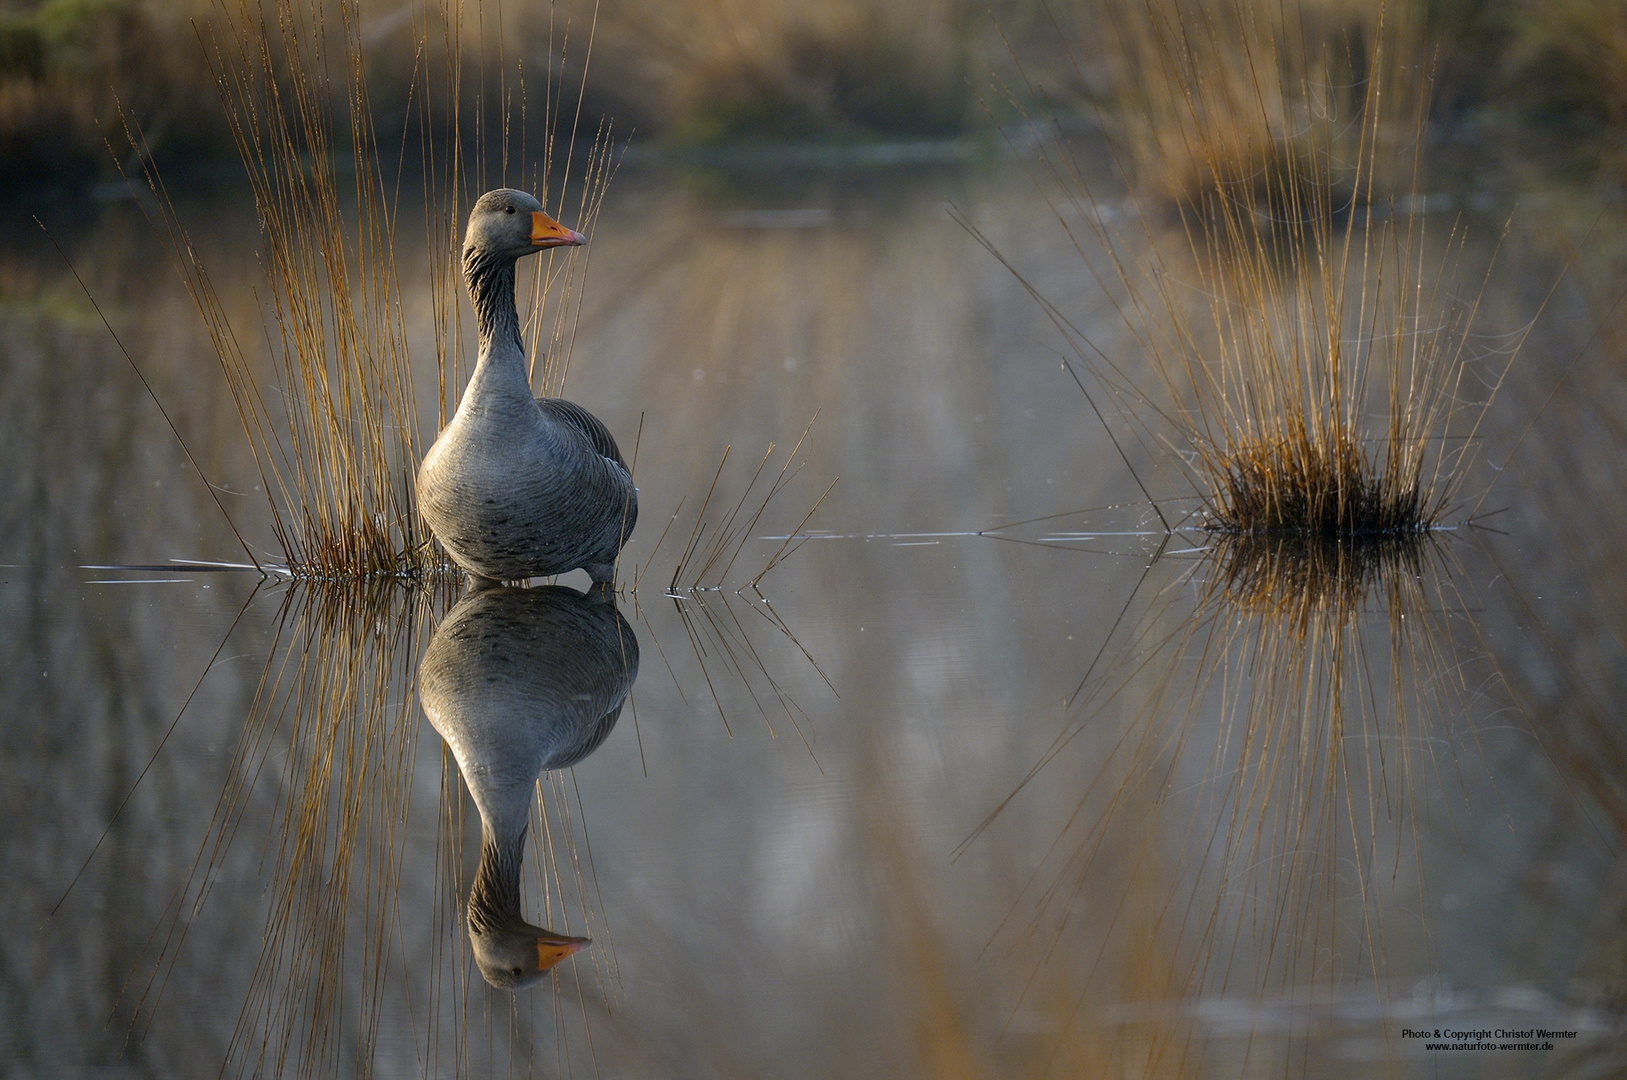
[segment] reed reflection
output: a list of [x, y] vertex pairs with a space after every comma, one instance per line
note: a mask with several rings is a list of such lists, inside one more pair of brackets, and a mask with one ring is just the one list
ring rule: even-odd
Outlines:
[[[154, 951], [146, 978], [130, 983], [138, 1032], [163, 1019], [166, 986], [201, 953], [217, 976], [211, 993], [236, 1014], [221, 1050], [220, 1075], [336, 1075], [358, 1047], [373, 1044], [395, 1005], [389, 989], [397, 976], [393, 915], [402, 886], [418, 740], [410, 689], [423, 635], [446, 598], [381, 582], [359, 589], [335, 589], [297, 583], [282, 594], [253, 691], [208, 828], [181, 885], [152, 936]], [[223, 988], [245, 984], [240, 1001], [231, 1002]], [[253, 619], [247, 603], [238, 622]]]
[[479, 865], [467, 904], [467, 925], [475, 961], [488, 984], [511, 991], [536, 984], [548, 969], [591, 944], [588, 938], [560, 934], [525, 921], [520, 896], [521, 871], [535, 789], [542, 772], [570, 768], [600, 746], [616, 724], [638, 671], [639, 651], [635, 634], [616, 608], [612, 591], [595, 587], [586, 596], [562, 585], [532, 588], [492, 587], [467, 594], [436, 628], [419, 672], [419, 692], [424, 711], [451, 750], [480, 815], [482, 835]]
[[[1190, 558], [1156, 557], [1072, 699], [1069, 722], [1018, 786], [973, 834], [973, 843], [1030, 783], [1052, 792], [1069, 783], [1067, 757], [1083, 758], [1069, 813], [1044, 860], [1009, 909], [1002, 946], [1060, 971], [1031, 979], [1028, 995], [1068, 971], [1078, 956], [1123, 956], [1127, 962], [1073, 975], [1086, 983], [1056, 1019], [1063, 1030], [1077, 1029], [1087, 1014], [1109, 1025], [1147, 1021], [1203, 1028], [1220, 998], [1254, 1018], [1252, 1032], [1281, 1032], [1295, 1061], [1352, 1014], [1341, 1002], [1346, 994], [1385, 998], [1388, 979], [1421, 975], [1429, 930], [1411, 908], [1426, 892], [1417, 831], [1433, 780], [1445, 783], [1468, 725], [1467, 658], [1453, 647], [1451, 622], [1469, 607], [1458, 593], [1453, 551], [1433, 533], [1382, 541], [1274, 536], [1218, 536]], [[1173, 1076], [1201, 1069], [1204, 1040], [1175, 1042]], [[1098, 912], [1091, 930], [1072, 915], [1083, 908]], [[1080, 949], [1080, 934], [1101, 939]]]

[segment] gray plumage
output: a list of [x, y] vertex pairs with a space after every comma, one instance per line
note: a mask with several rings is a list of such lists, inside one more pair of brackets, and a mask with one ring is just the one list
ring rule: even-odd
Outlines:
[[581, 237], [543, 217], [558, 232], [545, 241], [534, 240], [533, 219], [542, 212], [539, 202], [523, 192], [501, 189], [480, 197], [471, 213], [463, 251], [464, 270], [480, 333], [477, 363], [456, 413], [424, 458], [418, 473], [418, 498], [423, 518], [451, 557], [474, 576], [495, 580], [519, 580], [585, 568], [596, 583], [612, 581], [615, 560], [637, 520], [637, 497], [628, 468], [609, 430], [585, 409], [564, 399], [534, 398], [527, 377], [515, 297], [516, 260], [543, 247], [581, 243]]
[[467, 921], [476, 962], [489, 983], [504, 989], [519, 989], [539, 980], [548, 965], [537, 958], [545, 953], [554, 963], [587, 944], [586, 939], [564, 937], [524, 921], [520, 895], [521, 865], [535, 783], [543, 772], [571, 767], [597, 748], [613, 729], [638, 670], [639, 644], [608, 590], [595, 588], [586, 596], [563, 586], [528, 589], [500, 587], [478, 590], [464, 597], [437, 627], [420, 666], [418, 694], [428, 719], [450, 748], [481, 818], [482, 844], [479, 865], [469, 899]]

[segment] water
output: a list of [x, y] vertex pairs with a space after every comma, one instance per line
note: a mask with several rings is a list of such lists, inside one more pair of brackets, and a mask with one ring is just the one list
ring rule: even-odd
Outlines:
[[[383, 592], [360, 602], [237, 571], [116, 569], [243, 557], [241, 549], [96, 314], [32, 224], [9, 231], [0, 265], [4, 671], [4, 849], [0, 1057], [5, 1075], [291, 1074], [843, 1075], [1608, 1075], [1627, 981], [1618, 857], [1627, 825], [1627, 744], [1612, 706], [1627, 679], [1617, 462], [1627, 431], [1610, 302], [1619, 290], [1613, 208], [1547, 306], [1483, 427], [1468, 491], [1504, 513], [1444, 538], [1400, 603], [1322, 603], [1295, 629], [1276, 606], [1209, 595], [1221, 574], [1187, 532], [1166, 547], [1132, 477], [1057, 361], [1058, 335], [1020, 285], [949, 218], [956, 205], [1110, 353], [1130, 344], [1027, 174], [1012, 165], [740, 180], [643, 168], [619, 176], [601, 220], [567, 390], [640, 450], [641, 523], [624, 561], [649, 569], [622, 605], [643, 657], [629, 704], [601, 747], [568, 773], [545, 774], [521, 888], [526, 918], [596, 942], [538, 988], [508, 995], [479, 979], [459, 909], [478, 856], [479, 818], [416, 698], [416, 660], [454, 597]], [[259, 554], [270, 536], [251, 457], [198, 321], [134, 203], [113, 201], [47, 220]], [[1514, 219], [1475, 326], [1476, 375], [1493, 378], [1512, 335], [1537, 314], [1565, 253], [1552, 237], [1579, 234], [1596, 211], [1587, 192], [1525, 190], [1498, 180], [1444, 185], [1440, 207], [1468, 206], [1464, 280], [1476, 282], [1505, 217]], [[817, 411], [796, 478], [747, 535], [720, 592], [664, 592], [725, 447], [732, 448], [707, 517], [714, 532], [771, 442], [775, 472]], [[255, 226], [247, 193], [221, 190], [180, 203], [234, 319], [256, 326]], [[1552, 1051], [1427, 1051], [1401, 1028], [1561, 1028], [1579, 1033]], [[429, 354], [421, 256], [402, 243], [407, 320]], [[1159, 493], [1178, 490], [1163, 450], [1131, 444], [1132, 461]], [[744, 589], [834, 480], [795, 553]]]

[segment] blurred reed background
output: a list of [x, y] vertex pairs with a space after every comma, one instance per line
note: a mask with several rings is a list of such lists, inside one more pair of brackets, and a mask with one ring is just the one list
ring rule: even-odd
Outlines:
[[[484, 147], [477, 169], [502, 172], [504, 132], [528, 127], [538, 139], [548, 130], [540, 89], [551, 80], [569, 88], [568, 112], [580, 107], [586, 131], [611, 118], [620, 133], [673, 146], [767, 141], [956, 138], [988, 131], [990, 101], [998, 123], [1013, 119], [990, 81], [1033, 86], [1022, 96], [1109, 125], [1147, 117], [1158, 88], [1126, 78], [1153, 37], [1146, 32], [1178, 4], [1166, 0], [1145, 6], [1126, 0], [892, 0], [677, 0], [673, 2], [561, 0], [549, 3], [471, 6], [470, 31], [451, 42], [469, 72], [455, 91], [464, 138]], [[12, 185], [113, 175], [113, 158], [132, 156], [113, 123], [120, 105], [143, 121], [147, 148], [169, 167], [231, 161], [233, 142], [199, 46], [223, 22], [223, 7], [205, 0], [10, 0], [0, 7], [0, 180]], [[1461, 128], [1562, 136], [1584, 165], [1621, 169], [1620, 134], [1627, 125], [1627, 3], [1619, 0], [1447, 0], [1389, 5], [1388, 20], [1412, 24], [1418, 58], [1435, 72], [1431, 118]], [[414, 95], [423, 93], [418, 5], [394, 0], [365, 0], [353, 8], [380, 140], [391, 148], [405, 133]], [[1354, 84], [1378, 5], [1354, 0], [1305, 0], [1292, 6], [1295, 16], [1345, 38], [1350, 50], [1300, 58]], [[1287, 10], [1263, 3], [1246, 8], [1265, 21]], [[531, 107], [521, 110], [523, 82]]]

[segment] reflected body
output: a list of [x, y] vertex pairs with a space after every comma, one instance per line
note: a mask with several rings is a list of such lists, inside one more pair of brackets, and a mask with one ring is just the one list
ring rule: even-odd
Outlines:
[[638, 640], [606, 590], [595, 588], [586, 596], [563, 586], [531, 588], [492, 587], [466, 595], [437, 627], [420, 668], [419, 689], [424, 712], [451, 749], [481, 818], [482, 840], [479, 865], [468, 903], [468, 928], [477, 963], [490, 985], [517, 990], [537, 982], [548, 968], [588, 945], [587, 939], [559, 935], [524, 921], [520, 899], [520, 871], [536, 780], [544, 771], [570, 768], [598, 747], [614, 727], [639, 668]]
[[613, 580], [615, 558], [636, 522], [637, 500], [629, 470], [609, 430], [583, 407], [561, 399], [533, 397], [525, 364], [515, 294], [517, 259], [545, 248], [580, 245], [585, 238], [549, 219], [535, 199], [520, 190], [500, 189], [480, 197], [471, 213], [463, 250], [464, 271], [479, 325], [479, 359], [454, 417], [425, 456], [418, 474], [418, 499], [425, 521], [453, 559], [474, 576], [495, 580], [518, 580], [585, 569], [597, 584]]

